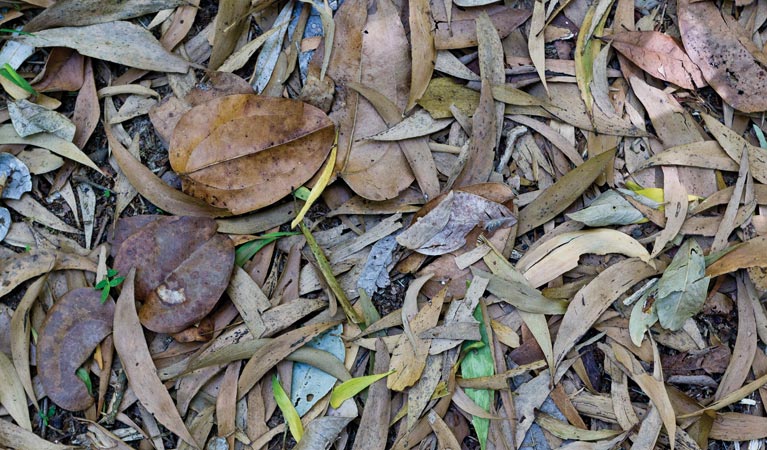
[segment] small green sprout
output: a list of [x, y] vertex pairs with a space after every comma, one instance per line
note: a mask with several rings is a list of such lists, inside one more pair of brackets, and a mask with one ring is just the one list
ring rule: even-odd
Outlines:
[[81, 367], [76, 371], [76, 375], [85, 385], [88, 391], [89, 395], [94, 396], [92, 383], [88, 372], [86, 369]]
[[126, 278], [121, 276], [118, 277], [118, 271], [113, 269], [108, 269], [106, 277], [97, 283], [94, 288], [97, 290], [101, 290], [101, 301], [102, 305], [106, 301], [109, 296], [111, 288], [119, 286], [124, 280]]
[[54, 415], [56, 410], [55, 405], [52, 405], [45, 411], [42, 410], [38, 411], [38, 416], [42, 424], [42, 428], [47, 428], [51, 419], [52, 419]]

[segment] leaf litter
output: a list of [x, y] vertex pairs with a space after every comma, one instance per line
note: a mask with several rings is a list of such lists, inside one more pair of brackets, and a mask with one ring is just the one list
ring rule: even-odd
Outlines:
[[33, 1], [6, 20], [22, 30], [3, 43], [0, 75], [8, 106], [0, 127], [0, 256], [0, 288], [10, 346], [0, 359], [0, 446], [12, 448], [327, 448], [646, 448], [726, 448], [734, 440], [759, 449], [767, 440], [765, 405], [767, 314], [761, 300], [767, 288], [764, 110], [766, 17], [760, 2], [683, 1], [659, 14], [653, 5], [628, 1], [515, 2], [457, 1], [286, 2], [72, 1]]

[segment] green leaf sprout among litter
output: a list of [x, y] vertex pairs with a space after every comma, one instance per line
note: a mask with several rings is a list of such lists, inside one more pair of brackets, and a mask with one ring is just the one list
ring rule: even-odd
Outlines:
[[282, 237], [295, 235], [299, 232], [274, 232], [272, 233], [268, 233], [258, 237], [252, 241], [243, 244], [236, 249], [235, 256], [235, 262], [237, 266], [241, 267], [257, 253], [267, 245]]
[[92, 383], [88, 372], [86, 369], [81, 367], [76, 371], [76, 375], [85, 385], [88, 391], [89, 395], [94, 396]]
[[[489, 376], [494, 375], [494, 363], [489, 345], [489, 341], [480, 306], [474, 311], [474, 317], [480, 322], [481, 342], [466, 341], [463, 346], [465, 356], [461, 364], [461, 375], [465, 379]], [[494, 390], [466, 388], [465, 392], [476, 404], [488, 412], [494, 396]], [[486, 448], [490, 422], [489, 419], [475, 416], [471, 419], [482, 450]]]
[[393, 369], [387, 372], [379, 374], [357, 377], [342, 383], [333, 389], [330, 400], [330, 407], [337, 408], [346, 400], [361, 392], [369, 386], [395, 372]]
[[297, 198], [303, 201], [306, 201], [309, 197], [311, 193], [311, 192], [307, 187], [303, 186], [301, 186], [293, 192], [293, 195]]
[[118, 286], [124, 281], [125, 277], [117, 276], [119, 272], [113, 269], [108, 269], [106, 277], [97, 283], [93, 288], [97, 290], [101, 290], [101, 303], [103, 304], [107, 299], [109, 297], [111, 288]]
[[295, 408], [275, 375], [272, 378], [272, 389], [275, 400], [287, 424], [291, 434], [297, 443], [299, 442], [303, 436], [304, 430], [299, 416]]
[[6, 78], [19, 87], [29, 93], [34, 95], [38, 94], [36, 90], [20, 75], [6, 62], [1, 69], [0, 67], [0, 75]]
[[38, 412], [38, 416], [40, 419], [43, 428], [47, 428], [51, 419], [52, 419], [55, 413], [56, 409], [55, 405], [51, 405], [46, 411], [40, 410]]

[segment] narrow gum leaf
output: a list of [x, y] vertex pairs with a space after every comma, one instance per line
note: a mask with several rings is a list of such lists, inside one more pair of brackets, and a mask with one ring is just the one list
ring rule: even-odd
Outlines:
[[353, 378], [341, 384], [334, 388], [331, 394], [330, 403], [331, 407], [337, 408], [346, 400], [351, 398], [365, 389], [377, 381], [382, 379], [395, 372], [394, 370], [390, 370], [384, 373]]
[[272, 378], [272, 391], [276, 402], [281, 411], [291, 433], [296, 442], [300, 442], [303, 436], [304, 432], [303, 426], [300, 418], [295, 408], [275, 375]]
[[328, 184], [333, 174], [337, 152], [337, 146], [338, 134], [336, 131], [336, 138], [327, 161], [317, 182], [311, 190], [311, 191], [303, 206], [291, 223], [291, 229], [295, 228], [303, 219], [309, 209], [320, 196]]

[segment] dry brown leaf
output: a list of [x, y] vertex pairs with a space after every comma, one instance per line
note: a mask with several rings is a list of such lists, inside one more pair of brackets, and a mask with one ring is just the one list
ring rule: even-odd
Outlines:
[[110, 298], [102, 304], [100, 291], [90, 288], [79, 288], [71, 291], [59, 299], [49, 311], [39, 333], [37, 345], [37, 361], [38, 373], [47, 396], [55, 403], [64, 409], [78, 411], [86, 409], [94, 403], [93, 399], [89, 394], [84, 383], [75, 374], [76, 370], [89, 358], [95, 347], [111, 332], [115, 312], [114, 303]]
[[[215, 99], [194, 107], [181, 118], [175, 128], [169, 151], [171, 165], [182, 177], [184, 190], [216, 207], [228, 209], [237, 214], [252, 211], [275, 202], [294, 190], [310, 178], [320, 167], [330, 151], [334, 137], [332, 122], [323, 112], [312, 106], [298, 101], [250, 95], [232, 95]], [[253, 129], [250, 125], [254, 120], [259, 122], [259, 128]], [[259, 173], [260, 177], [253, 177], [252, 173]]]
[[162, 10], [176, 7], [184, 4], [184, 0], [130, 0], [126, 1], [118, 0], [59, 0], [28, 22], [24, 27], [24, 31], [31, 32], [61, 26], [80, 26], [98, 23], [107, 23], [113, 21], [138, 17]]
[[737, 276], [737, 313], [738, 317], [737, 334], [735, 344], [730, 361], [724, 374], [718, 385], [714, 398], [716, 402], [740, 388], [748, 377], [757, 347], [757, 333], [755, 316], [751, 301], [749, 301], [744, 279], [746, 275], [742, 273]]
[[50, 250], [33, 250], [28, 253], [17, 254], [9, 258], [5, 258], [0, 265], [0, 297], [4, 296], [10, 292], [16, 287], [25, 281], [39, 275], [47, 273], [55, 267], [56, 261], [56, 254]]
[[25, 293], [18, 305], [11, 320], [10, 327], [10, 331], [12, 339], [11, 344], [11, 351], [13, 362], [22, 384], [29, 398], [38, 410], [39, 408], [37, 398], [33, 386], [30, 365], [30, 345], [31, 325], [29, 317], [29, 312], [32, 308], [33, 304], [42, 290], [47, 279], [47, 276], [43, 276], [29, 284]]
[[222, 217], [232, 215], [228, 210], [214, 207], [196, 198], [187, 195], [170, 187], [133, 156], [115, 137], [109, 126], [104, 129], [112, 152], [122, 171], [128, 178], [137, 191], [158, 207], [173, 214], [206, 217]]
[[739, 171], [738, 163], [728, 156], [728, 155], [716, 141], [705, 141], [671, 147], [657, 154], [646, 160], [637, 167], [634, 172], [650, 167], [669, 165], [695, 167], [728, 171]]
[[0, 387], [0, 404], [5, 407], [8, 414], [25, 430], [32, 431], [32, 425], [30, 420], [25, 391], [15, 368], [9, 357], [4, 353], [0, 351], [0, 375], [4, 381]]
[[238, 381], [238, 399], [244, 397], [269, 370], [296, 350], [324, 331], [336, 325], [339, 322], [323, 322], [305, 326], [283, 334], [276, 338], [268, 345], [264, 345], [254, 352], [245, 366]]
[[[341, 176], [353, 191], [364, 198], [378, 201], [394, 198], [413, 182], [414, 177], [408, 161], [397, 143], [370, 141], [356, 142], [386, 129], [386, 124], [369, 101], [360, 98], [358, 104], [347, 101], [345, 105], [352, 115], [353, 143], [346, 149], [340, 145], [342, 137], [339, 133], [339, 161], [342, 167]], [[362, 39], [361, 59], [345, 70], [353, 72], [361, 84], [376, 90], [385, 96], [402, 112], [407, 102], [408, 92], [410, 59], [407, 51], [409, 47], [398, 11], [391, 0], [378, 0], [375, 12], [371, 9]], [[353, 95], [349, 100], [355, 99], [358, 94], [347, 92], [347, 96]], [[356, 107], [356, 118], [353, 114]], [[350, 152], [347, 157], [344, 151]], [[337, 97], [336, 104], [340, 101]]]
[[411, 78], [409, 98], [405, 110], [409, 111], [423, 95], [431, 79], [436, 59], [436, 52], [432, 27], [433, 19], [432, 19], [428, 0], [411, 0], [409, 4], [409, 17], [411, 49]]
[[163, 48], [150, 32], [141, 27], [125, 21], [114, 21], [108, 23], [74, 27], [51, 28], [26, 35], [22, 35], [15, 38], [18, 42], [35, 47], [65, 47], [74, 49], [83, 55], [140, 69], [164, 72], [185, 73], [190, 67], [189, 62]]
[[472, 126], [473, 133], [469, 143], [468, 158], [454, 182], [454, 187], [460, 187], [487, 182], [493, 170], [493, 163], [495, 155], [497, 124], [495, 110], [495, 103], [492, 96], [492, 87], [487, 79], [483, 79], [479, 104], [473, 117]]
[[123, 285], [122, 291], [117, 301], [114, 316], [114, 338], [115, 348], [123, 365], [131, 387], [141, 403], [158, 421], [194, 448], [200, 448], [191, 435], [183, 422], [169, 393], [158, 377], [156, 368], [148, 349], [135, 306], [134, 288], [135, 270], [131, 270], [127, 275]]
[[654, 77], [673, 83], [685, 89], [703, 88], [707, 85], [699, 68], [685, 53], [680, 43], [670, 36], [656, 31], [628, 31], [603, 37], [612, 42], [612, 47], [621, 53], [632, 62], [640, 67]]
[[704, 77], [722, 98], [726, 102], [734, 108], [747, 113], [767, 110], [767, 80], [763, 67], [764, 59], [758, 55], [762, 53], [753, 43], [742, 27], [726, 12], [722, 12], [714, 3], [706, 1], [693, 2], [689, 0], [680, 0], [678, 4], [679, 30], [686, 50], [691, 59], [700, 69]]
[[246, 0], [224, 0], [219, 3], [218, 13], [215, 18], [215, 33], [208, 68], [212, 70], [218, 69], [231, 54], [235, 48], [237, 41], [240, 37], [244, 28], [249, 25], [249, 20], [243, 20], [250, 6], [250, 2]]
[[570, 303], [560, 325], [554, 345], [554, 362], [556, 367], [562, 362], [569, 351], [585, 334], [614, 301], [634, 285], [646, 278], [658, 274], [659, 270], [638, 259], [628, 259], [613, 265], [608, 268], [578, 292]]
[[234, 247], [230, 239], [216, 232], [217, 226], [214, 220], [207, 218], [151, 216], [135, 216], [118, 221], [114, 244], [114, 269], [124, 274], [132, 268], [136, 269], [135, 296], [143, 303], [139, 311], [142, 324], [153, 331], [167, 333], [179, 332], [202, 319], [212, 310], [227, 287], [234, 264]]
[[743, 441], [763, 439], [767, 437], [767, 418], [743, 413], [728, 412], [716, 415], [709, 437], [712, 439], [717, 439], [727, 441]]
[[[72, 91], [77, 91], [81, 89], [85, 79], [85, 72], [84, 57], [73, 50], [65, 48], [53, 48], [48, 56], [44, 69], [31, 83], [36, 91], [41, 92]], [[40, 15], [35, 17], [36, 20]]]
[[716, 119], [706, 114], [701, 114], [705, 122], [706, 126], [732, 160], [739, 165], [744, 151], [748, 152], [749, 171], [754, 178], [762, 183], [767, 183], [767, 150], [752, 145], [737, 133], [720, 122]]
[[541, 0], [536, 0], [534, 4], [528, 38], [528, 52], [533, 64], [544, 87], [548, 92], [545, 70], [545, 47], [544, 31], [546, 19], [545, 1]]
[[706, 270], [706, 276], [715, 277], [723, 274], [730, 273], [742, 268], [759, 267], [767, 267], [767, 236], [758, 236], [745, 242], [708, 266]]
[[664, 199], [666, 203], [664, 213], [666, 220], [665, 226], [656, 239], [653, 246], [652, 255], [654, 257], [661, 253], [665, 248], [665, 246], [675, 238], [680, 231], [686, 219], [688, 206], [688, 196], [685, 187], [680, 180], [678, 171], [676, 167], [663, 166], [664, 182]]
[[[352, 450], [360, 450], [383, 449], [386, 445], [388, 430], [388, 424], [380, 420], [383, 417], [390, 417], [391, 404], [390, 393], [386, 385], [385, 379], [381, 379], [369, 387], [367, 400], [362, 414], [358, 431], [353, 445]], [[390, 361], [389, 354], [382, 340], [378, 339], [376, 343], [374, 370], [375, 375], [388, 371]]]
[[566, 174], [553, 185], [549, 187], [531, 203], [521, 210], [519, 215], [518, 234], [526, 233], [554, 218], [576, 200], [597, 178], [615, 155], [615, 149], [593, 157], [581, 165]]
[[[458, 49], [477, 46], [478, 42], [474, 17], [457, 19], [450, 22], [439, 20], [435, 12], [435, 18], [437, 21], [437, 27], [434, 33], [434, 39], [436, 50]], [[503, 39], [527, 20], [531, 14], [530, 10], [525, 10], [505, 7], [489, 13], [490, 19], [498, 32], [500, 38]]]

